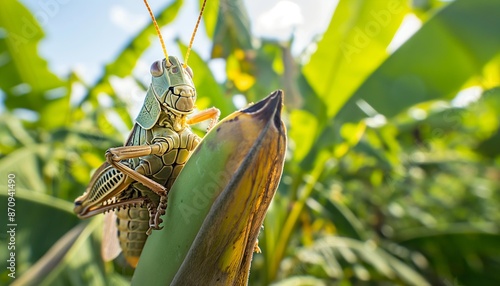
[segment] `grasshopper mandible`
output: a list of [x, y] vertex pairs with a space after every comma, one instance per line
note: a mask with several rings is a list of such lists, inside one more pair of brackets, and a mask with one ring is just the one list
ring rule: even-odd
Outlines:
[[106, 153], [106, 161], [95, 172], [84, 194], [76, 199], [74, 211], [81, 218], [86, 218], [109, 211], [116, 211], [119, 243], [129, 264], [135, 267], [147, 237], [155, 229], [161, 229], [161, 215], [165, 214], [168, 192], [190, 155], [201, 140], [188, 126], [206, 120], [212, 120], [209, 129], [217, 122], [220, 112], [214, 107], [200, 112], [188, 118], [193, 113], [197, 94], [192, 80], [193, 72], [187, 64], [190, 49], [203, 12], [206, 0], [204, 2], [189, 45], [184, 64], [177, 58], [167, 54], [159, 28], [148, 3], [143, 0], [151, 16], [159, 37], [165, 55], [165, 59], [154, 62], [151, 67], [152, 82], [148, 89], [144, 102], [131, 132], [123, 147], [109, 148]]

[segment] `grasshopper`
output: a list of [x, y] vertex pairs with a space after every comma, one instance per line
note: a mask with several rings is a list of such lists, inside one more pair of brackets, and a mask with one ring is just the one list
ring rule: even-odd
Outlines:
[[76, 199], [74, 211], [80, 219], [115, 210], [117, 233], [120, 246], [128, 263], [135, 267], [147, 237], [154, 230], [161, 229], [160, 225], [167, 206], [168, 192], [193, 151], [201, 140], [188, 126], [206, 120], [211, 120], [209, 129], [217, 122], [220, 112], [213, 107], [188, 117], [194, 111], [197, 93], [192, 80], [194, 74], [186, 62], [205, 6], [204, 2], [188, 48], [184, 64], [176, 57], [168, 55], [156, 21], [148, 3], [144, 0], [158, 34], [165, 55], [164, 59], [153, 63], [150, 70], [152, 81], [149, 87], [142, 107], [131, 132], [123, 147], [109, 148], [105, 154], [106, 160], [95, 172], [84, 194]]

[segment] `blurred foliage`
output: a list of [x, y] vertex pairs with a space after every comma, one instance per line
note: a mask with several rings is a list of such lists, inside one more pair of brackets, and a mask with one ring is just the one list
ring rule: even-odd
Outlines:
[[[250, 31], [250, 21], [241, 0], [210, 1], [204, 16], [206, 33], [213, 39], [212, 56], [224, 58], [226, 65], [226, 81], [217, 83], [205, 61], [194, 52], [189, 63], [195, 72], [200, 109], [216, 104], [226, 115], [235, 109], [231, 97], [242, 93], [249, 102], [259, 100], [278, 87], [285, 90], [286, 98], [284, 118], [288, 125], [290, 145], [282, 181], [267, 216], [259, 242], [263, 253], [254, 255], [250, 285], [412, 285], [498, 285], [500, 281], [500, 51], [500, 2], [487, 0], [423, 1], [396, 1], [340, 0], [330, 23], [322, 37], [296, 58], [289, 51], [292, 43], [255, 38]], [[113, 83], [114, 78], [130, 79], [145, 89], [131, 74], [135, 65], [149, 45], [154, 30], [151, 25], [138, 33], [117, 57], [108, 63], [102, 78], [92, 85], [84, 82], [75, 73], [63, 78], [53, 75], [36, 49], [43, 32], [29, 11], [16, 0], [5, 0], [0, 5], [0, 87], [6, 109], [0, 116], [0, 172], [5, 179], [10, 172], [16, 174], [17, 268], [18, 285], [99, 285], [128, 283], [131, 272], [119, 263], [103, 263], [99, 256], [101, 217], [80, 223], [72, 213], [72, 201], [83, 192], [93, 170], [102, 163], [106, 148], [122, 145], [120, 126], [131, 127], [133, 121], [128, 112], [129, 106]], [[403, 20], [411, 12], [424, 24], [405, 44], [391, 54], [387, 49]], [[159, 22], [165, 26], [175, 18], [183, 1], [174, 1], [159, 14]], [[0, 253], [1, 285], [12, 282], [6, 269], [7, 250]], [[1, 213], [6, 214], [7, 194], [2, 191], [0, 197]], [[83, 89], [86, 97], [75, 103], [72, 96]], [[3, 224], [0, 236], [1, 244], [6, 245], [7, 239]], [[111, 104], [102, 104], [102, 96], [111, 99]], [[7, 190], [3, 179], [1, 189]]]

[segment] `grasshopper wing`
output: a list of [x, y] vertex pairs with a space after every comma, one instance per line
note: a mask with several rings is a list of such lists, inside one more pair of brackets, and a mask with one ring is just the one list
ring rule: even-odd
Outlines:
[[104, 261], [110, 261], [116, 258], [122, 251], [117, 234], [118, 230], [117, 228], [116, 221], [117, 217], [115, 212], [109, 212], [105, 214], [104, 221], [103, 237], [101, 247], [101, 256]]

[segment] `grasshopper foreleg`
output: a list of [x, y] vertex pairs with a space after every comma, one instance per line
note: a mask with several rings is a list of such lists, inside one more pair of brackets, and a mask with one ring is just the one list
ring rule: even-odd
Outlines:
[[141, 183], [160, 196], [167, 196], [167, 190], [165, 187], [144, 175], [130, 168], [120, 161], [150, 155], [161, 155], [169, 151], [171, 144], [165, 142], [161, 142], [150, 145], [142, 146], [127, 146], [112, 148], [108, 149], [106, 153], [106, 161], [116, 168], [129, 176], [136, 181]]
[[[121, 163], [119, 159], [117, 161], [118, 156], [115, 156], [113, 149], [119, 149], [117, 148], [110, 148], [106, 153], [106, 158], [107, 162], [116, 168], [136, 181], [141, 183], [156, 193], [160, 196], [163, 196], [167, 194], [167, 190], [165, 187], [151, 179], [140, 173], [134, 170], [122, 163]], [[125, 148], [144, 147], [142, 146], [128, 146], [124, 147], [118, 147], [121, 148]]]
[[155, 208], [153, 204], [149, 204], [148, 207], [150, 218], [149, 223], [150, 227], [147, 232], [148, 235], [151, 234], [152, 229], [156, 230], [161, 229], [160, 225], [163, 220], [159, 217], [164, 214], [167, 206], [168, 196], [167, 198], [168, 191], [165, 186], [158, 183], [137, 171], [130, 168], [121, 162], [121, 160], [136, 158], [153, 154], [156, 155], [161, 155], [169, 151], [171, 144], [170, 145], [167, 140], [162, 142], [158, 142], [154, 144], [145, 146], [129, 146], [110, 148], [106, 153], [106, 160], [116, 168], [129, 176], [136, 181], [141, 183], [160, 196], [160, 200], [158, 206]]

